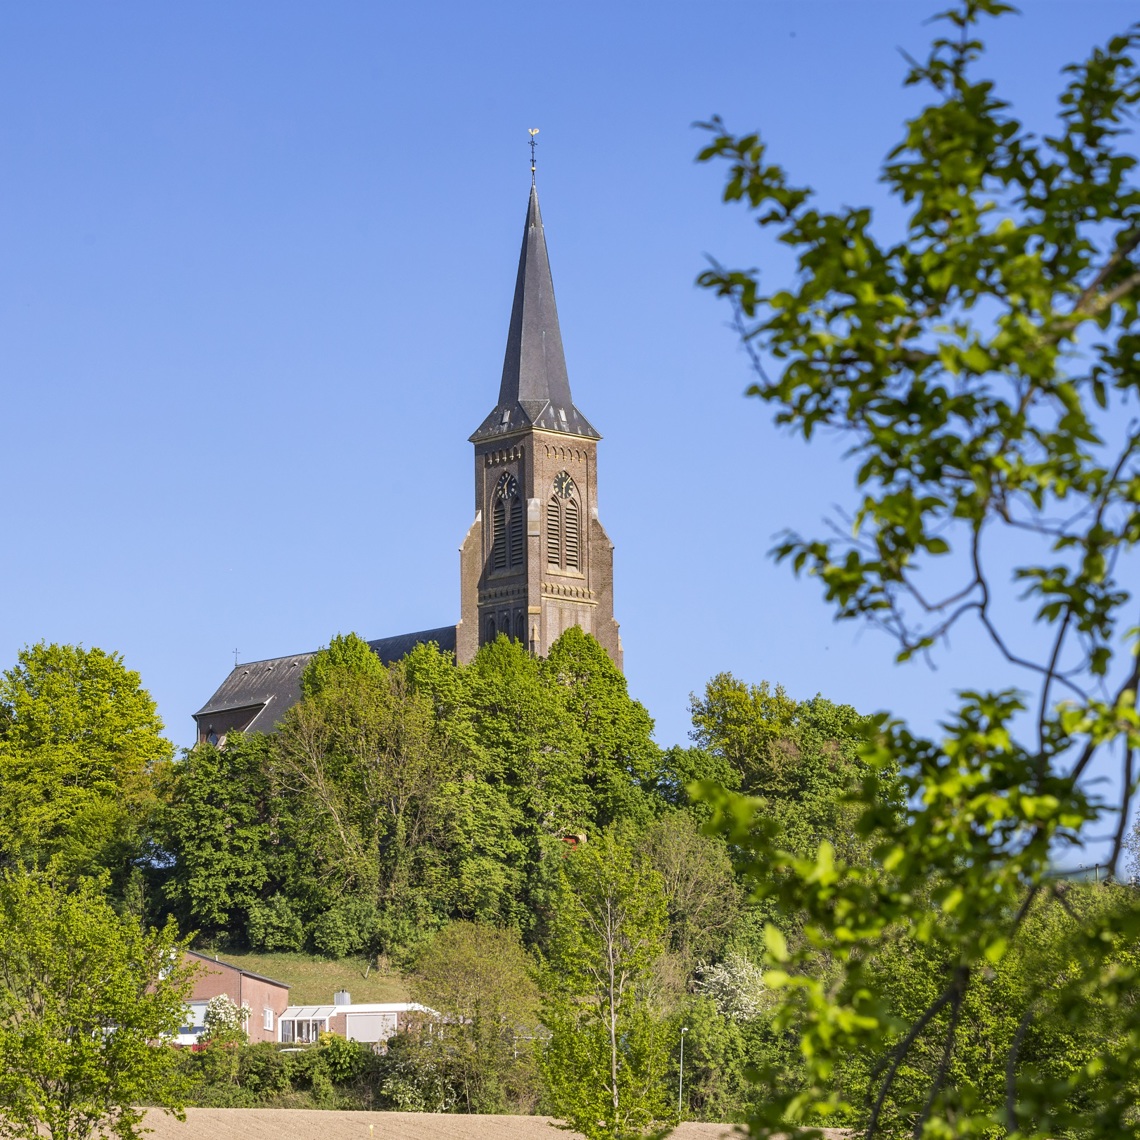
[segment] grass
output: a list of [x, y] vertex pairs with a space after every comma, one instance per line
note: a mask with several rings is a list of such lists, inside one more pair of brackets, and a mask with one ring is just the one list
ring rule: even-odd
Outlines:
[[374, 959], [370, 970], [367, 961], [361, 958], [334, 960], [297, 952], [264, 953], [219, 952], [217, 956], [223, 961], [290, 986], [290, 1004], [299, 1005], [332, 1004], [334, 992], [343, 989], [349, 992], [353, 1002], [397, 1002], [409, 1000], [407, 988], [398, 974], [377, 970]]

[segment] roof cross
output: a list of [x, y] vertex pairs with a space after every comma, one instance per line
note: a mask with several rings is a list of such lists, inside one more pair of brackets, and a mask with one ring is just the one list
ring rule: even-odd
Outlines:
[[530, 136], [529, 144], [531, 151], [531, 162], [532, 186], [535, 181], [536, 162], [535, 157], [535, 152], [537, 144], [536, 136], [539, 132], [539, 128], [531, 128], [528, 132]]

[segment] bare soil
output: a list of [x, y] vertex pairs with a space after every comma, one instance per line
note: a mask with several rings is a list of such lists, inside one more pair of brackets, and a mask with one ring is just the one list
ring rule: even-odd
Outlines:
[[[270, 1109], [230, 1109], [188, 1108], [185, 1123], [154, 1109], [147, 1116], [144, 1127], [152, 1129], [151, 1140], [348, 1140], [543, 1140], [580, 1140], [577, 1134], [558, 1129], [550, 1118], [530, 1116], [502, 1116], [385, 1112]], [[730, 1124], [684, 1123], [672, 1134], [675, 1140], [717, 1140], [733, 1132]]]

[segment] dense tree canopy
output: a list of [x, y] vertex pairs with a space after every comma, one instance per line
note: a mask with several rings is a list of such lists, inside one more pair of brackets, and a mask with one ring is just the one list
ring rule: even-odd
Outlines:
[[21, 651], [17, 665], [0, 676], [0, 866], [42, 868], [51, 860], [74, 873], [107, 870], [122, 887], [132, 860], [140, 855], [157, 803], [155, 782], [173, 755], [151, 697], [141, 686], [139, 675], [124, 666], [119, 656], [96, 649], [41, 643]]
[[667, 806], [653, 790], [661, 762], [646, 709], [628, 697], [624, 679], [598, 644], [575, 627], [556, 643], [549, 658], [541, 661], [505, 637], [485, 647], [466, 669], [431, 645], [419, 646], [405, 659], [385, 667], [355, 634], [337, 638], [311, 661], [302, 678], [303, 695], [271, 738], [231, 735], [224, 750], [201, 746], [176, 765], [162, 818], [162, 840], [170, 863], [155, 870], [162, 892], [187, 926], [232, 944], [282, 949], [303, 944], [333, 956], [378, 950], [410, 956], [432, 931], [451, 918], [510, 926], [531, 939], [540, 935], [549, 915], [557, 861], [567, 839], [602, 829], [617, 818], [648, 823]]

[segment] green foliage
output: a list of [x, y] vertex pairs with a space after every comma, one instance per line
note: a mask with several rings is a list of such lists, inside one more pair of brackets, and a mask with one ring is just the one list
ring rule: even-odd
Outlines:
[[248, 905], [248, 940], [252, 948], [269, 951], [291, 951], [300, 949], [303, 943], [304, 933], [301, 920], [284, 894], [277, 892], [265, 901], [255, 900]]
[[369, 1047], [326, 1032], [319, 1043], [300, 1051], [286, 1050], [272, 1043], [213, 1045], [202, 1051], [180, 1051], [177, 1062], [187, 1104], [203, 1107], [246, 1108], [260, 1107], [357, 1109], [372, 1108], [381, 1102], [379, 1088], [384, 1072], [382, 1061]]
[[270, 792], [267, 738], [230, 733], [224, 751], [205, 743], [190, 751], [172, 766], [165, 804], [158, 823], [164, 847], [180, 854], [164, 885], [165, 896], [172, 901], [184, 925], [208, 936], [241, 928], [248, 919], [252, 944], [275, 949], [296, 948], [301, 940], [279, 939], [272, 911], [261, 902], [260, 894], [269, 881], [274, 809]]
[[589, 1140], [646, 1135], [671, 1117], [665, 1079], [673, 1033], [650, 999], [653, 970], [666, 949], [667, 909], [662, 880], [643, 855], [615, 826], [567, 855], [560, 870], [544, 985], [543, 1020], [551, 1034], [541, 1061], [548, 1098], [555, 1112]]
[[128, 1140], [139, 1136], [143, 1113], [136, 1106], [147, 1101], [179, 1110], [178, 1092], [170, 1079], [174, 1051], [153, 1042], [178, 1031], [193, 971], [179, 961], [180, 944], [172, 923], [161, 931], [145, 931], [133, 917], [118, 915], [105, 897], [105, 884], [83, 879], [70, 891], [62, 888], [50, 873], [9, 872], [0, 879], [0, 1136], [33, 1140], [45, 1132], [55, 1140], [87, 1140], [98, 1128]]
[[451, 1090], [447, 1097], [466, 1112], [531, 1112], [538, 1101], [537, 1075], [532, 1044], [538, 1022], [538, 990], [532, 974], [533, 965], [516, 932], [471, 922], [454, 922], [438, 931], [421, 953], [408, 981], [414, 998], [440, 1015], [442, 1030], [430, 1016], [417, 1033], [402, 1044], [405, 1057], [434, 1080], [445, 1080]]
[[125, 668], [119, 656], [96, 649], [41, 643], [20, 651], [18, 665], [0, 675], [0, 867], [45, 868], [50, 860], [73, 875], [110, 871], [121, 888], [132, 858], [137, 856], [156, 806], [155, 777], [173, 755], [151, 697], [141, 686], [138, 674]]
[[[791, 941], [777, 925], [768, 927], [769, 984], [783, 992], [772, 1026], [799, 1041], [800, 1067], [769, 1066], [776, 1094], [753, 1110], [752, 1135], [794, 1134], [822, 1122], [854, 1122], [873, 1135], [1137, 1136], [1132, 1077], [1140, 1060], [1140, 1017], [1133, 1004], [1136, 969], [1123, 951], [1140, 933], [1140, 907], [1131, 894], [1112, 907], [1069, 908], [1068, 959], [1059, 978], [1031, 956], [1034, 907], [1067, 896], [1047, 875], [1054, 850], [1082, 842], [1098, 819], [1111, 822], [1119, 858], [1140, 735], [1134, 638], [1120, 635], [1122, 610], [1133, 598], [1120, 571], [1140, 537], [1140, 438], [1126, 411], [1140, 384], [1140, 201], [1135, 157], [1121, 145], [1122, 123], [1140, 102], [1139, 29], [1114, 38], [1069, 71], [1054, 134], [1034, 138], [975, 71], [981, 19], [1010, 11], [996, 0], [964, 0], [942, 17], [953, 28], [906, 77], [931, 95], [883, 166], [883, 182], [909, 212], [902, 240], [879, 241], [870, 209], [822, 210], [770, 160], [758, 135], [733, 136], [716, 120], [701, 159], [728, 159], [727, 201], [744, 201], [798, 258], [794, 284], [766, 293], [753, 272], [713, 268], [700, 281], [732, 302], [758, 377], [752, 393], [777, 406], [776, 419], [809, 439], [822, 428], [842, 434], [857, 462], [859, 501], [851, 527], [822, 540], [790, 535], [776, 553], [819, 579], [839, 617], [868, 619], [898, 639], [900, 661], [934, 654], [957, 625], [974, 619], [1018, 680], [1036, 689], [961, 693], [935, 741], [882, 717], [859, 752], [866, 770], [852, 823], [873, 863], [823, 831], [780, 834], [769, 800], [783, 774], [760, 766], [760, 802], [703, 786], [720, 832], [746, 852], [756, 893], [803, 928]], [[1076, 1026], [1094, 994], [1101, 1021], [1076, 1055], [1030, 1056], [1034, 1026]], [[1108, 804], [1089, 791], [1090, 766], [1115, 743], [1124, 757], [1122, 803]], [[1017, 607], [1001, 587], [1019, 582], [1038, 626], [1037, 649], [1008, 617]], [[731, 733], [744, 763], [764, 755], [735, 716]], [[1024, 988], [999, 1000], [1006, 963], [1021, 959]], [[893, 954], [906, 990], [880, 984]], [[903, 806], [878, 777], [900, 769]]]
[[592, 794], [591, 823], [602, 828], [620, 818], [626, 820], [645, 818], [652, 808], [639, 789], [655, 775], [660, 753], [652, 740], [653, 723], [643, 705], [629, 698], [625, 678], [598, 642], [573, 625], [556, 640], [541, 667], [543, 678], [561, 688], [566, 717], [579, 728], [583, 749], [584, 779]]
[[686, 978], [700, 962], [706, 962], [720, 953], [740, 911], [742, 898], [725, 845], [720, 840], [700, 833], [696, 821], [687, 813], [675, 809], [662, 816], [646, 829], [639, 843], [647, 861], [658, 873], [667, 904], [669, 946], [678, 956]]
[[436, 1052], [422, 1049], [418, 1035], [404, 1033], [391, 1041], [383, 1063], [380, 1087], [381, 1102], [391, 1110], [400, 1111], [441, 1113], [455, 1111], [457, 1104], [456, 1087], [442, 1057]]
[[862, 760], [860, 752], [874, 724], [849, 706], [838, 706], [820, 696], [804, 701], [794, 701], [780, 686], [748, 685], [729, 674], [719, 674], [707, 683], [703, 697], [691, 696], [692, 735], [699, 747], [721, 760], [736, 776], [730, 787], [757, 798], [764, 813], [780, 820], [783, 843], [790, 849], [806, 855], [825, 839], [849, 858], [866, 863], [870, 854], [860, 845], [855, 828], [856, 809], [846, 801], [862, 782], [878, 773], [884, 782], [882, 797], [890, 799], [894, 772], [888, 763], [877, 773]]
[[368, 678], [378, 683], [383, 680], [384, 666], [365, 640], [355, 633], [345, 635], [337, 635], [332, 638], [328, 647], [315, 654], [303, 672], [301, 679], [301, 690], [303, 697], [316, 698], [326, 686], [340, 684], [345, 674]]
[[213, 940], [268, 949], [310, 947], [332, 957], [381, 952], [402, 963], [410, 961], [434, 931], [453, 918], [511, 927], [533, 940], [542, 940], [563, 839], [604, 826], [614, 818], [649, 820], [665, 806], [654, 790], [660, 759], [646, 710], [628, 696], [624, 679], [598, 644], [575, 628], [563, 635], [545, 662], [505, 638], [483, 648], [472, 665], [462, 668], [433, 645], [418, 646], [405, 660], [385, 667], [358, 636], [338, 637], [310, 663], [303, 682], [304, 699], [290, 710], [274, 737], [231, 736], [223, 750], [200, 746], [174, 766], [162, 821], [162, 846], [175, 857], [161, 887], [182, 921]]
[[314, 920], [311, 929], [312, 943], [317, 952], [332, 958], [343, 958], [369, 949], [375, 940], [377, 932], [377, 914], [375, 906], [366, 899], [358, 898], [348, 898], [325, 911]]

